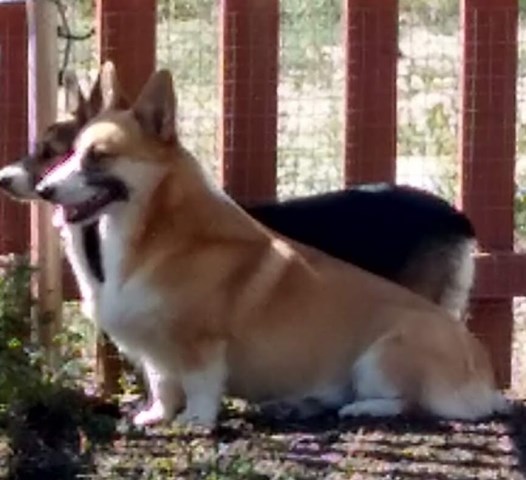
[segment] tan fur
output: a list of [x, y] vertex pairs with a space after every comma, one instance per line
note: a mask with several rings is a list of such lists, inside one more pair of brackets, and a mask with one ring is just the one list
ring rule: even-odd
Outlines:
[[[493, 390], [493, 376], [488, 356], [480, 344], [463, 326], [433, 304], [405, 289], [306, 246], [282, 238], [256, 222], [231, 201], [212, 189], [206, 181], [197, 162], [181, 145], [176, 137], [167, 136], [166, 124], [171, 123], [155, 108], [163, 108], [154, 100], [138, 101], [143, 118], [134, 111], [104, 113], [85, 129], [77, 143], [78, 150], [90, 148], [104, 154], [101, 161], [111, 164], [124, 157], [132, 161], [157, 165], [163, 173], [144, 203], [130, 230], [121, 266], [121, 280], [123, 285], [138, 278], [162, 299], [164, 315], [156, 320], [165, 340], [169, 340], [180, 371], [198, 371], [225, 354], [228, 392], [254, 401], [302, 396], [328, 385], [346, 385], [355, 362], [371, 348], [378, 343], [380, 370], [408, 403], [418, 404], [428, 397], [458, 390], [475, 382]], [[142, 322], [154, 322], [153, 318], [145, 316]], [[159, 89], [166, 89], [166, 82], [160, 81]]]

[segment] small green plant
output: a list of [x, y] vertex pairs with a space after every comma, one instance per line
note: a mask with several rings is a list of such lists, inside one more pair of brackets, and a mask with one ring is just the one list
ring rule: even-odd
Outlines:
[[76, 389], [81, 386], [88, 370], [83, 349], [88, 343], [85, 325], [76, 317], [69, 318], [61, 332], [54, 340], [61, 353], [61, 367], [53, 371], [44, 361], [43, 349], [32, 339], [31, 328], [31, 305], [30, 282], [33, 271], [25, 257], [8, 256], [0, 259], [0, 412], [6, 413], [21, 403], [30, 403], [34, 401], [43, 401], [47, 396], [65, 388]]
[[4, 411], [17, 399], [27, 395], [36, 388], [42, 386], [44, 379], [41, 368], [41, 352], [31, 341], [30, 311], [31, 307], [30, 286], [31, 269], [26, 259], [14, 256], [2, 257], [2, 265], [0, 273], [0, 366], [0, 408]]

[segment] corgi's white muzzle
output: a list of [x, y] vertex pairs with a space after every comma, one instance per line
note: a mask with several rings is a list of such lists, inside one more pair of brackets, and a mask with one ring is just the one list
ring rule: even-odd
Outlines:
[[95, 170], [83, 169], [79, 154], [75, 153], [49, 172], [36, 186], [36, 192], [42, 198], [52, 203], [60, 205], [63, 211], [64, 220], [69, 223], [79, 223], [93, 220], [97, 218], [114, 202], [128, 200], [128, 189], [123, 181], [110, 173], [100, 169]]

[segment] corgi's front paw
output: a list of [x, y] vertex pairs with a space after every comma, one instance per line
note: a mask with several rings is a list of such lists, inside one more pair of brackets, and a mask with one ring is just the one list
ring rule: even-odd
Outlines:
[[142, 427], [159, 423], [166, 419], [166, 410], [160, 401], [154, 401], [150, 406], [142, 410], [134, 416], [133, 420], [133, 424], [137, 427]]

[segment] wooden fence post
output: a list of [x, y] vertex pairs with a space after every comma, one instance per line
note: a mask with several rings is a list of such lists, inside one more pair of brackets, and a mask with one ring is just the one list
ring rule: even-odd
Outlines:
[[136, 97], [149, 77], [154, 72], [156, 61], [156, 0], [96, 0], [97, 40], [100, 63], [110, 59], [115, 63], [122, 88], [132, 100]]
[[[26, 1], [27, 11], [28, 41], [28, 120], [30, 151], [34, 148], [35, 143], [45, 129], [56, 120], [57, 104], [57, 86], [58, 64], [56, 28], [56, 7], [50, 2], [44, 2], [37, 0]], [[62, 298], [62, 263], [58, 233], [51, 223], [52, 207], [41, 203], [31, 204], [31, 261], [38, 269], [35, 280], [35, 286], [37, 302], [36, 323], [39, 342], [46, 348], [50, 364], [58, 365], [59, 352], [53, 341], [61, 326]]]
[[223, 162], [222, 177], [225, 190], [239, 201], [244, 203], [267, 200], [275, 198], [276, 190], [277, 100], [278, 72], [278, 62], [279, 0], [221, 0], [221, 48], [220, 53], [221, 77], [220, 81], [223, 106], [220, 139]]
[[[461, 196], [462, 205], [474, 223], [481, 249], [494, 257], [513, 252], [514, 210], [514, 183], [516, 108], [517, 43], [518, 0], [462, 0], [463, 53], [462, 72], [462, 107], [460, 120]], [[495, 367], [499, 384], [504, 387], [510, 385], [511, 373], [511, 349], [513, 322], [512, 298], [496, 294], [492, 297], [473, 301], [470, 324], [489, 348]], [[499, 282], [505, 282], [507, 278], [500, 278]]]
[[[27, 153], [27, 39], [25, 0], [11, 1], [2, 0], [0, 4], [0, 153], [0, 166], [10, 163]], [[27, 253], [29, 242], [29, 210], [27, 206], [11, 201], [6, 195], [0, 195], [0, 254], [14, 253], [21, 254]]]
[[[100, 64], [106, 60], [112, 60], [116, 67], [120, 84], [131, 101], [136, 97], [155, 68], [156, 58], [156, 0], [96, 0], [96, 24]], [[115, 393], [119, 390], [119, 380], [122, 369], [122, 362], [117, 349], [105, 335], [101, 335], [100, 339], [97, 344], [97, 369], [103, 392], [108, 395]]]
[[344, 0], [344, 22], [346, 70], [344, 147], [345, 151], [345, 185], [362, 182], [394, 181], [396, 168], [396, 108], [398, 41], [398, 0]]

